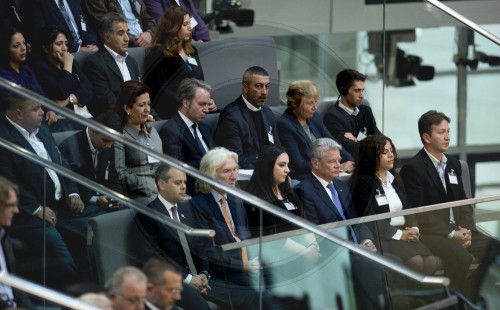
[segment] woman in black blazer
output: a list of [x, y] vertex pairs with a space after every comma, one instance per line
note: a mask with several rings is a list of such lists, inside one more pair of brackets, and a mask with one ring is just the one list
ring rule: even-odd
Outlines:
[[[192, 32], [190, 21], [190, 15], [188, 10], [179, 6], [170, 6], [159, 20], [157, 31], [152, 41], [151, 46], [147, 52], [145, 63], [145, 82], [151, 89], [151, 97], [154, 101], [153, 106], [160, 117], [166, 119], [170, 118], [178, 109], [176, 94], [178, 88], [181, 81], [186, 78], [195, 78], [200, 80], [204, 80], [204, 76], [203, 72], [196, 48], [191, 44]], [[216, 109], [214, 102], [210, 109]], [[161, 102], [157, 101], [161, 98]]]
[[[410, 208], [407, 201], [403, 184], [401, 179], [396, 171], [397, 155], [395, 147], [391, 139], [381, 134], [369, 136], [359, 143], [356, 155], [356, 166], [351, 185], [351, 193], [358, 216], [363, 216], [397, 211]], [[415, 215], [400, 216], [378, 221], [371, 227], [379, 238], [382, 254], [389, 253], [401, 258], [404, 263], [417, 271], [430, 275], [434, 274], [439, 266], [439, 259], [431, 253], [429, 249], [419, 241], [419, 233], [417, 220]]]

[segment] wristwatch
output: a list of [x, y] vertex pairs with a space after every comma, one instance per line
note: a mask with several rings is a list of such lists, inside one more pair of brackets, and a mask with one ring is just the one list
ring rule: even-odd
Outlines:
[[207, 280], [210, 280], [211, 276], [207, 271], [202, 271], [198, 273], [200, 274], [204, 274], [206, 276]]

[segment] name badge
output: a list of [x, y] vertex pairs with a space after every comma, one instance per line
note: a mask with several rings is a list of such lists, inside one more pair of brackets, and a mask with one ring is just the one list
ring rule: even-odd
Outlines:
[[148, 163], [157, 163], [161, 161], [159, 160], [155, 157], [148, 155]]
[[274, 138], [272, 134], [272, 127], [270, 127], [268, 133], [267, 131], [269, 143], [270, 141], [273, 145], [274, 143]]
[[80, 17], [81, 27], [82, 31], [86, 32], [87, 30], [86, 23], [83, 18], [84, 17], [80, 15]]
[[364, 129], [359, 132], [357, 138], [357, 140], [358, 142], [363, 140], [367, 137], [366, 132], [367, 134], [367, 130], [365, 126]]
[[292, 211], [290, 210], [295, 210], [297, 209], [295, 205], [292, 203], [288, 202], [284, 202], [284, 204], [287, 210]]
[[385, 194], [381, 194], [379, 190], [377, 188], [375, 198], [377, 202], [377, 205], [380, 206], [388, 205], [388, 201], [386, 196]]
[[198, 25], [198, 23], [194, 17], [191, 17], [190, 20], [191, 28], [195, 29], [194, 28]]
[[198, 65], [196, 59], [192, 57], [188, 56], [187, 59], [188, 63], [194, 65], [198, 66], [196, 65]]
[[450, 184], [458, 184], [458, 181], [457, 176], [452, 168], [451, 171], [448, 175]]

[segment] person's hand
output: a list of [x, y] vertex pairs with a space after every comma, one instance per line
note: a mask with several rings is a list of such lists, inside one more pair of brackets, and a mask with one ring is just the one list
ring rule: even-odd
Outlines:
[[355, 167], [355, 163], [352, 161], [348, 161], [343, 163], [340, 165], [340, 170], [344, 172], [349, 173], [353, 172]]
[[404, 241], [412, 242], [416, 242], [419, 241], [419, 235], [420, 237], [419, 231], [415, 228], [406, 227], [402, 232], [401, 240]]
[[124, 205], [123, 204], [117, 201], [111, 200], [106, 196], [102, 195], [104, 196], [99, 196], [96, 201], [96, 204], [102, 209], [106, 211], [112, 211], [120, 208]]
[[208, 107], [208, 111], [211, 112], [217, 111], [218, 108], [214, 100], [211, 97], [210, 102], [207, 107]]
[[140, 34], [136, 37], [135, 44], [138, 46], [144, 47], [148, 47], [152, 39], [151, 33], [147, 31]]
[[[57, 225], [56, 224], [57, 219], [56, 215], [53, 210], [48, 207], [43, 207], [45, 208], [41, 208], [36, 214], [36, 215], [38, 218], [46, 221], [53, 226]], [[45, 213], [44, 211], [45, 209]]]
[[155, 120], [152, 115], [148, 115], [147, 120], [146, 118], [146, 122], [154, 122]]
[[362, 244], [360, 244], [361, 247], [371, 252], [377, 252], [377, 249], [373, 242], [370, 240], [366, 242], [365, 242]]
[[82, 52], [97, 52], [99, 49], [97, 45], [95, 44], [89, 44], [85, 46], [81, 46], [79, 51]]
[[357, 142], [357, 138], [351, 133], [350, 132], [346, 132], [344, 135], [344, 137], [355, 142]]
[[462, 227], [458, 226], [458, 230], [455, 233], [455, 237], [457, 234], [457, 232], [460, 232], [461, 240], [455, 240], [458, 241], [460, 243], [463, 248], [468, 248], [471, 244], [472, 238], [472, 234], [470, 230]]
[[257, 257], [253, 259], [248, 261], [247, 262], [243, 267], [245, 272], [246, 272], [250, 275], [256, 275], [260, 272], [261, 266], [259, 259]]
[[206, 295], [211, 288], [208, 283], [208, 280], [205, 274], [199, 274], [197, 275], [193, 275], [189, 284], [191, 287], [197, 290], [202, 294]]
[[56, 54], [60, 63], [63, 64], [63, 69], [70, 72], [71, 74], [72, 70], [72, 66], [74, 59], [74, 55], [68, 52], [66, 52], [58, 53], [60, 52], [56, 53]]
[[46, 120], [48, 125], [50, 125], [56, 123], [59, 119], [63, 119], [65, 117], [56, 114], [54, 111], [48, 111], [46, 114]]
[[79, 214], [83, 213], [84, 207], [84, 205], [82, 201], [78, 195], [73, 195], [69, 197], [70, 203], [70, 208], [73, 214]]

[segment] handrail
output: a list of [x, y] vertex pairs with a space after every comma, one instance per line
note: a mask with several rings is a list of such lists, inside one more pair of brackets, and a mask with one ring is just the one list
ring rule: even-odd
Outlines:
[[85, 310], [99, 310], [99, 308], [92, 305], [90, 305], [72, 297], [65, 295], [42, 286], [28, 281], [13, 275], [9, 274], [5, 271], [0, 271], [0, 282], [11, 287], [21, 290], [28, 293], [67, 307], [68, 309]]
[[479, 33], [494, 43], [500, 46], [500, 38], [489, 32], [480, 26], [476, 23], [469, 19], [437, 0], [425, 0], [430, 4], [462, 23], [473, 30]]
[[154, 219], [159, 220], [169, 226], [182, 231], [186, 234], [197, 236], [206, 236], [211, 237], [215, 236], [215, 231], [211, 229], [196, 229], [172, 219], [154, 210], [145, 207], [141, 204], [129, 198], [98, 183], [73, 172], [73, 171], [55, 163], [44, 159], [33, 153], [7, 140], [0, 138], [0, 146], [1, 146], [12, 152], [35, 162], [45, 167], [47, 167], [72, 180], [87, 187], [92, 188], [117, 200], [124, 204], [131, 206], [136, 210]]
[[[222, 190], [228, 194], [236, 196], [244, 201], [256, 206], [265, 211], [316, 234], [325, 239], [345, 247], [351, 251], [361, 256], [365, 257], [406, 276], [422, 283], [438, 283], [444, 286], [448, 286], [450, 281], [445, 277], [424, 277], [420, 274], [401, 265], [397, 265], [378, 255], [374, 255], [363, 249], [349, 242], [331, 234], [325, 229], [314, 224], [298, 216], [286, 212], [264, 200], [235, 187], [231, 187], [226, 184], [208, 176], [200, 172], [196, 169], [171, 157], [153, 150], [140, 148], [140, 151], [152, 156], [169, 165]], [[135, 149], [139, 149], [132, 139], [124, 137], [115, 131], [108, 128], [94, 121], [83, 118], [54, 103], [50, 100], [23, 88], [0, 77], [0, 86], [8, 86], [15, 92], [50, 108], [57, 113], [64, 115], [68, 118], [92, 128], [108, 137], [121, 142]]]
[[[394, 211], [378, 214], [360, 217], [346, 220], [323, 224], [319, 226], [325, 229], [329, 229], [349, 226], [350, 225], [354, 225], [388, 219], [395, 217], [416, 214], [457, 207], [461, 206], [500, 200], [500, 195], [490, 195], [485, 197], [460, 200], [450, 202], [431, 205], [396, 211]], [[303, 229], [297, 229], [291, 231], [278, 233], [258, 238], [249, 239], [239, 242], [225, 244], [220, 246], [223, 251], [227, 251], [237, 249], [242, 247], [249, 246], [263, 242], [268, 242], [290, 237], [295, 237], [309, 232]]]

